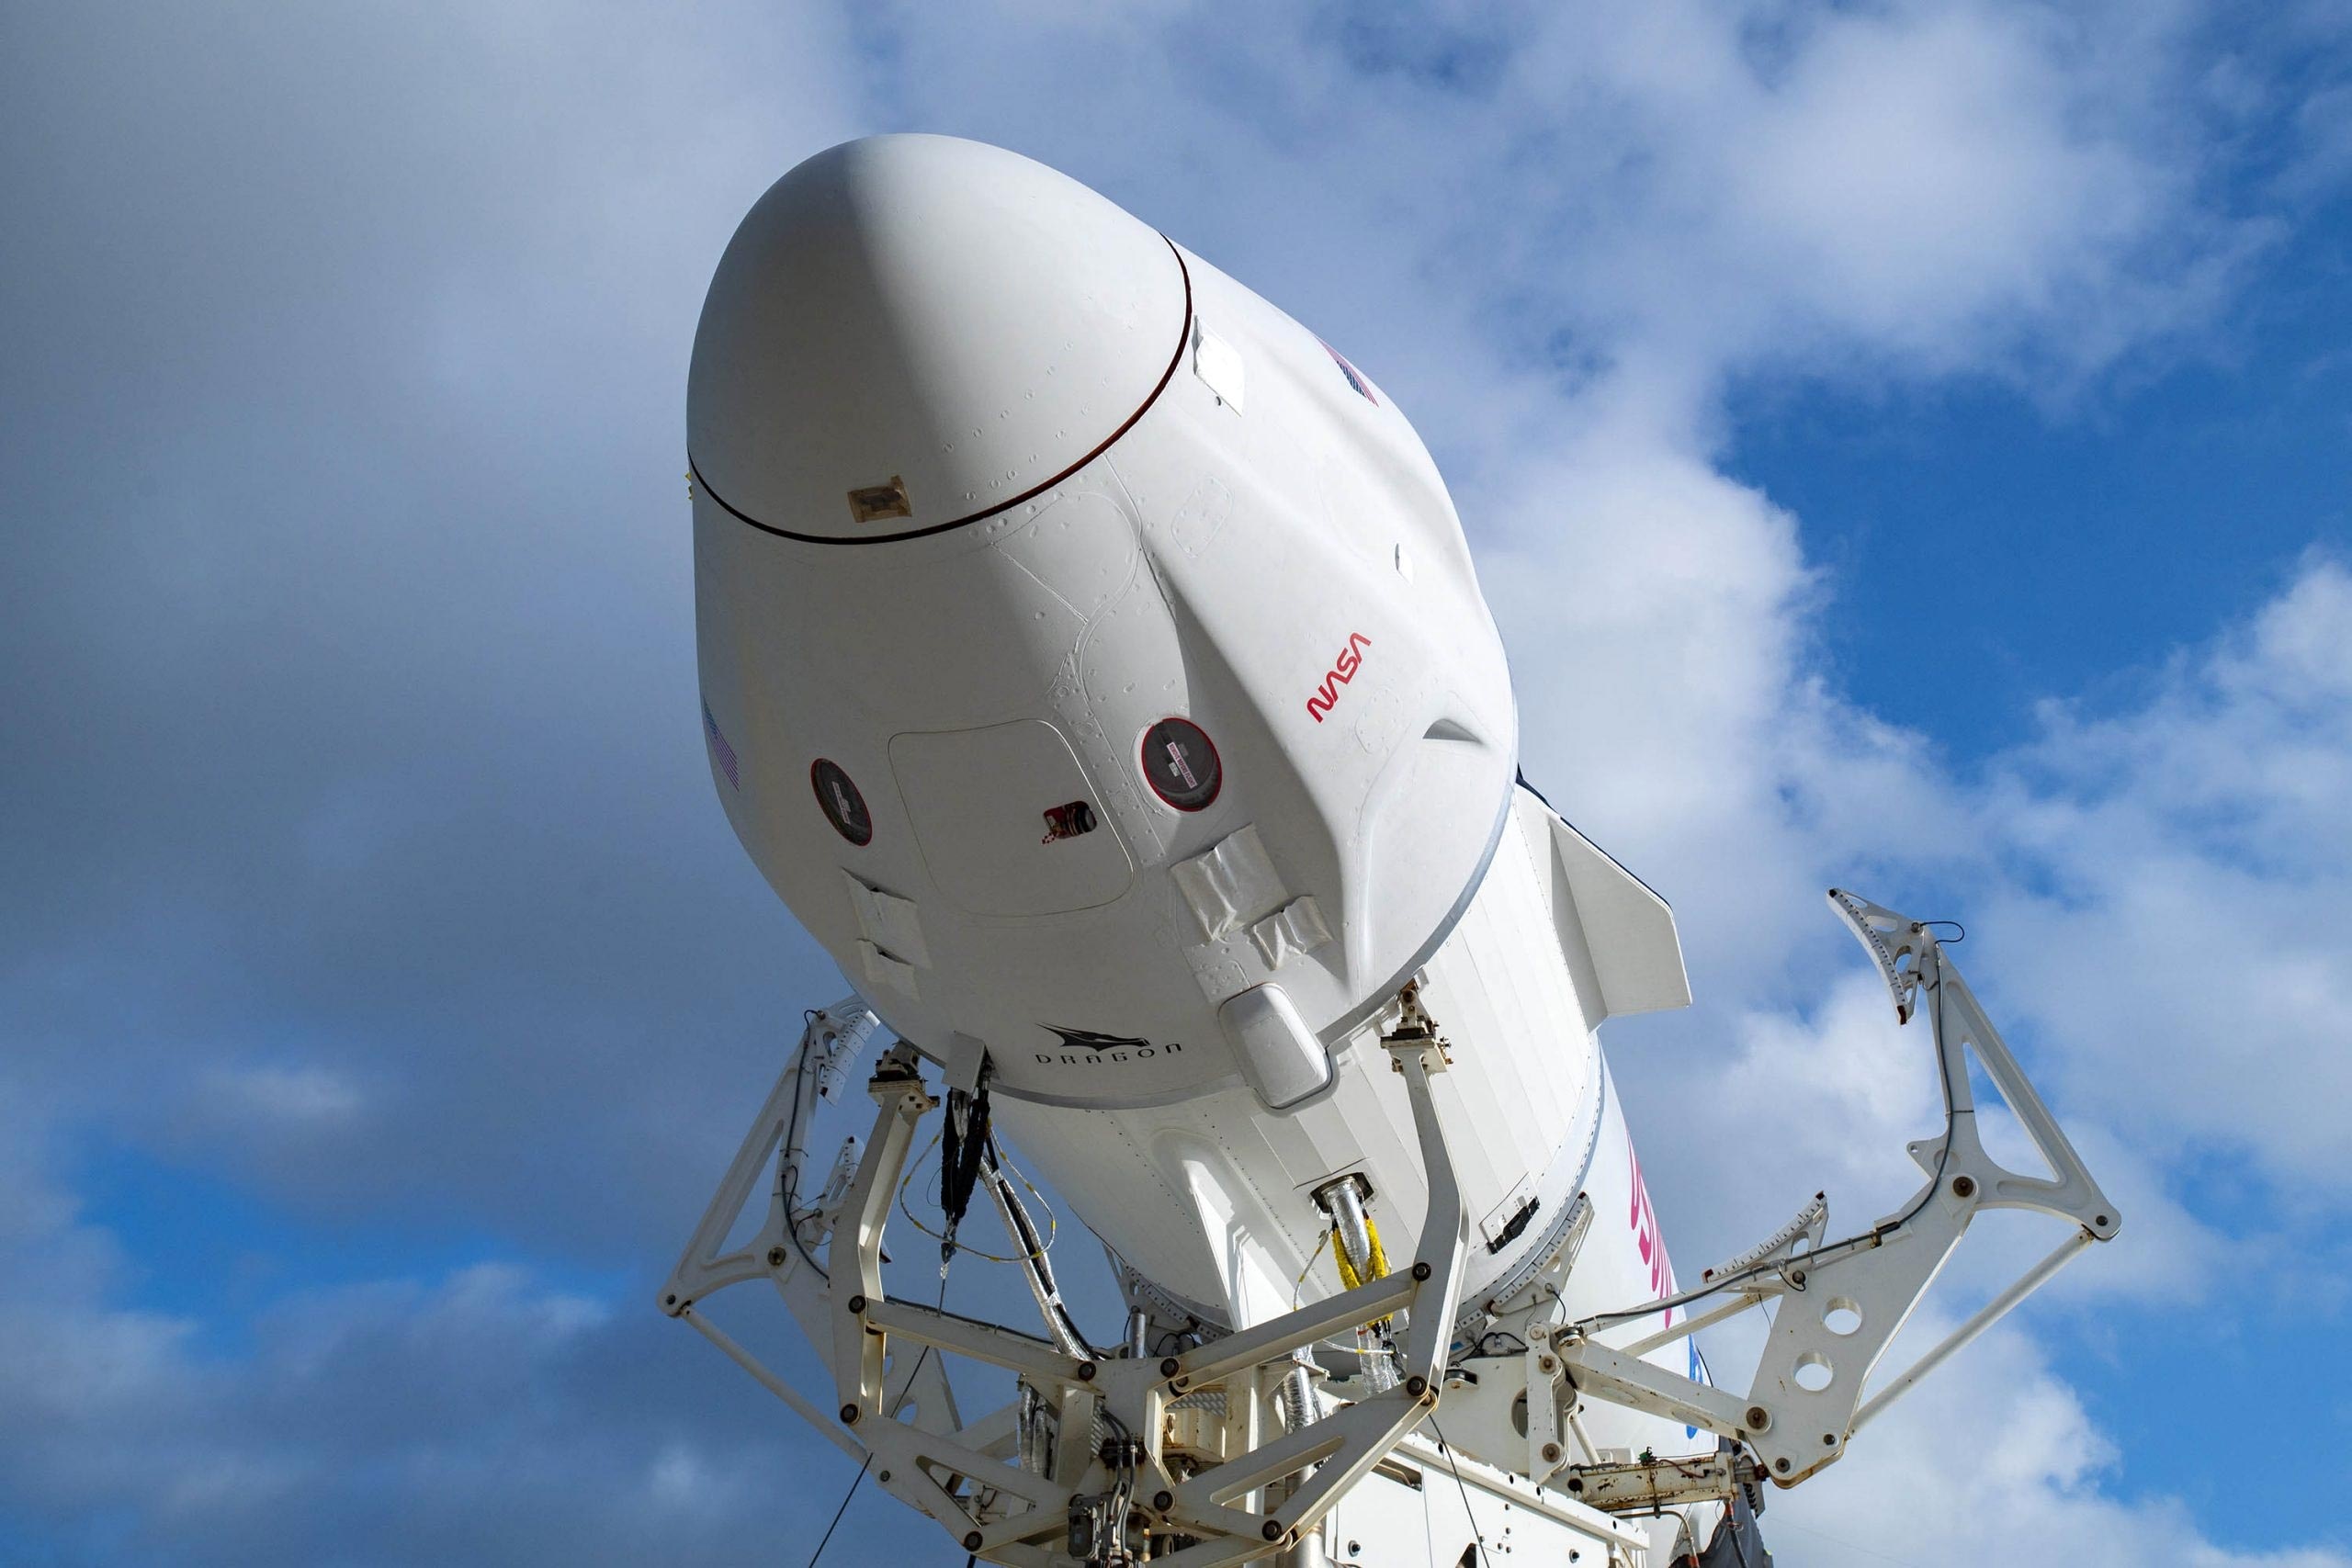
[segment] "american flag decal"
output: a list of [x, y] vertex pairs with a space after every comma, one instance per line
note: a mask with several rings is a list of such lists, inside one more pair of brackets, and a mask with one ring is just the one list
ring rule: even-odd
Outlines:
[[740, 791], [739, 762], [737, 753], [718, 728], [707, 702], [702, 705], [702, 714], [707, 740], [717, 764], [727, 779], [730, 786]]
[[1333, 360], [1351, 389], [1376, 407], [1380, 401], [1367, 380], [1347, 358], [1327, 343], [1321, 344]]

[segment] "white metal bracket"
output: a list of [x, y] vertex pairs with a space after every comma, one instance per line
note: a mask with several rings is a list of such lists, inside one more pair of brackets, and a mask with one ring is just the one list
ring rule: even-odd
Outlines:
[[[1826, 1209], [1818, 1197], [1774, 1237], [1709, 1273], [1698, 1289], [1569, 1325], [1554, 1341], [1579, 1393], [1694, 1425], [1748, 1445], [1774, 1483], [1790, 1486], [1840, 1457], [1849, 1438], [1938, 1365], [1999, 1319], [2089, 1244], [2112, 1238], [2120, 1222], [1935, 937], [1931, 927], [1834, 888], [1829, 900], [1870, 953], [1888, 984], [1901, 1024], [1925, 998], [1945, 1108], [1943, 1133], [1908, 1146], [1928, 1180], [1905, 1205], [1868, 1231], [1835, 1243], [1819, 1243]], [[1864, 1384], [1978, 1212], [2001, 1207], [2034, 1210], [2071, 1222], [2073, 1229], [2055, 1249], [1866, 1402]], [[1740, 1398], [1640, 1359], [1647, 1351], [1767, 1300], [1780, 1303], [1749, 1393]], [[2052, 1175], [2030, 1177], [1998, 1165], [1982, 1146], [1968, 1066], [1972, 1055], [2004, 1098]], [[1603, 1337], [1613, 1329], [1715, 1297], [1713, 1308], [1629, 1342]]]
[[[1408, 997], [1405, 1020], [1382, 1041], [1405, 1080], [1429, 1184], [1418, 1252], [1408, 1267], [1276, 1318], [1169, 1356], [1076, 1357], [1054, 1341], [887, 1295], [880, 1269], [883, 1230], [919, 1120], [935, 1106], [903, 1043], [886, 1055], [870, 1086], [877, 1113], [854, 1177], [831, 1207], [794, 1212], [793, 1153], [803, 1134], [811, 1072], [807, 1043], [772, 1091], [661, 1298], [664, 1312], [684, 1319], [848, 1453], [870, 1457], [876, 1481], [896, 1497], [938, 1520], [963, 1549], [993, 1562], [1035, 1568], [1064, 1562], [1071, 1505], [1118, 1485], [1146, 1529], [1194, 1542], [1153, 1559], [1180, 1568], [1223, 1568], [1295, 1547], [1437, 1406], [1467, 1251], [1467, 1221], [1429, 1083], [1446, 1066], [1443, 1042]], [[1402, 1312], [1410, 1314], [1396, 1386], [1261, 1441], [1258, 1405], [1302, 1347]], [[712, 1292], [764, 1274], [775, 1281], [804, 1334], [827, 1359], [835, 1383], [835, 1416], [788, 1385], [696, 1309]], [[1006, 1370], [1058, 1416], [1050, 1457], [1024, 1463], [1014, 1402], [967, 1424], [959, 1419], [940, 1364], [948, 1353]], [[1226, 1390], [1238, 1451], [1205, 1469], [1173, 1464], [1161, 1441], [1170, 1402], [1214, 1389]], [[723, 1250], [768, 1161], [782, 1155], [765, 1223], [748, 1245]], [[1098, 1424], [1138, 1438], [1141, 1457], [1115, 1473], [1093, 1441]]]

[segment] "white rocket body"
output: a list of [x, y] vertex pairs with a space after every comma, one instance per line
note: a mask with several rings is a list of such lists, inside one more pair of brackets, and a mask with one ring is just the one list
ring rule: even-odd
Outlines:
[[[778, 181], [743, 221], [714, 279], [695, 344], [689, 404], [701, 689], [718, 795], [761, 871], [888, 1024], [967, 1085], [986, 1069], [998, 1122], [1100, 1236], [1182, 1310], [1239, 1327], [1340, 1288], [1311, 1190], [1360, 1172], [1392, 1255], [1409, 1256], [1426, 1190], [1404, 1089], [1375, 1038], [1401, 985], [1416, 976], [1453, 1051], [1434, 1089], [1475, 1224], [1464, 1302], [1477, 1303], [1552, 1247], [1579, 1191], [1596, 1214], [1568, 1286], [1570, 1314], [1642, 1301], [1674, 1283], [1594, 1032], [1604, 1018], [1689, 1000], [1667, 906], [1516, 783], [1517, 719], [1503, 653], [1447, 491], [1411, 426], [1382, 390], [1291, 318], [1087, 188], [1011, 152], [911, 135], [836, 147]], [[1592, 1413], [1597, 1443], [1668, 1452], [1713, 1447], [1669, 1423], [1611, 1407]], [[1652, 1358], [1682, 1371], [1692, 1353], [1678, 1339]]]

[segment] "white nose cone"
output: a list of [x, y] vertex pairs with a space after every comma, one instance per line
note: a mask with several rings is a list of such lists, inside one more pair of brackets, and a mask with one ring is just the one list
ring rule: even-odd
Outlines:
[[850, 142], [808, 160], [771, 187], [739, 227], [714, 276], [697, 333], [687, 399], [689, 454], [705, 491], [743, 521], [774, 532], [809, 539], [877, 541], [948, 529], [1014, 504], [1054, 485], [1107, 446], [1148, 407], [1173, 371], [1187, 330], [1189, 287], [1175, 250], [1156, 231], [1074, 180], [1012, 152], [953, 138], [899, 134]]

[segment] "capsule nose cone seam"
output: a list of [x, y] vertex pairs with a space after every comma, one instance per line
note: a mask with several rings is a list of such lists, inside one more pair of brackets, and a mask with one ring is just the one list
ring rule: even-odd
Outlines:
[[1186, 259], [1166, 237], [1069, 178], [1008, 152], [951, 138], [894, 135], [848, 143], [810, 159], [771, 186], [731, 239], [705, 304], [689, 381], [688, 456], [699, 490], [740, 522], [778, 536], [819, 543], [883, 543], [944, 532], [1001, 513], [1059, 485], [1130, 430], [1172, 379], [1192, 333], [1193, 285]]

